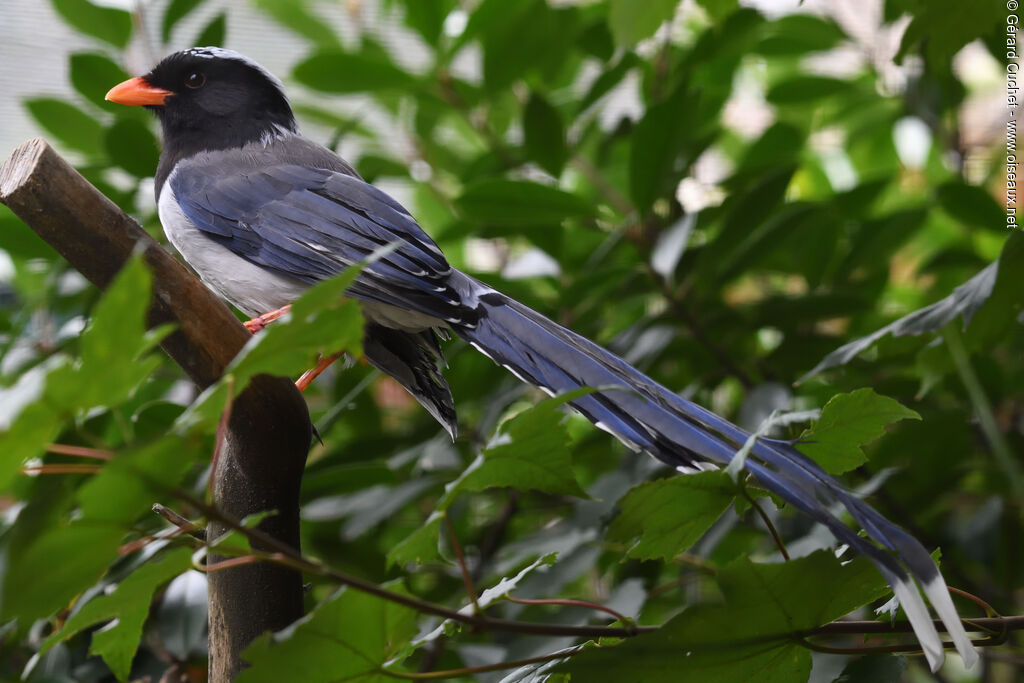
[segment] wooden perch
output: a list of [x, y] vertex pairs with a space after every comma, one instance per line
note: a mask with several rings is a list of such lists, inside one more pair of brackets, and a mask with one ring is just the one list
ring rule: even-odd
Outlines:
[[[251, 336], [229, 309], [133, 220], [78, 173], [43, 139], [37, 138], [20, 145], [0, 167], [0, 200], [97, 287], [105, 288], [131, 255], [140, 250], [153, 276], [153, 294], [148, 321], [150, 326], [171, 322], [179, 328], [161, 344], [165, 351], [202, 388], [214, 383]], [[299, 487], [311, 436], [311, 424], [304, 400], [292, 382], [287, 379], [259, 375], [235, 400], [214, 482], [214, 501], [223, 514], [235, 519], [266, 510], [279, 511], [259, 524], [261, 529], [299, 550]], [[261, 632], [281, 629], [302, 615], [303, 594], [300, 573], [277, 565], [255, 564], [209, 574], [210, 638], [210, 680], [218, 683], [233, 680], [244, 665], [239, 654]], [[211, 521], [208, 537], [215, 538], [224, 530]]]

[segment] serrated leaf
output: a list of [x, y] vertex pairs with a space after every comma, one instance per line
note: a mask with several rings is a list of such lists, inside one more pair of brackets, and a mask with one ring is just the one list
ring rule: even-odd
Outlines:
[[[556, 556], [553, 552], [539, 558], [529, 565], [525, 567], [512, 577], [504, 577], [496, 584], [480, 593], [475, 604], [470, 603], [457, 610], [462, 614], [473, 614], [477, 607], [485, 609], [492, 604], [506, 597], [527, 577], [539, 569], [546, 568], [554, 564]], [[455, 628], [455, 624], [450, 620], [446, 620], [431, 631], [417, 638], [413, 644], [419, 646], [434, 640]]]
[[608, 15], [608, 24], [616, 44], [625, 47], [629, 47], [653, 34], [661, 24], [673, 18], [679, 0], [646, 0], [640, 3], [633, 0], [611, 0]]
[[885, 594], [888, 588], [872, 565], [860, 557], [843, 567], [830, 551], [820, 551], [806, 557], [779, 564], [754, 564], [744, 557], [722, 568], [717, 576], [726, 604], [702, 604], [689, 607], [654, 633], [630, 639], [615, 647], [590, 648], [555, 669], [585, 680], [648, 681], [690, 679], [715, 682], [752, 681], [779, 683], [806, 680], [811, 670], [810, 651], [793, 642], [793, 633], [823, 625]]
[[57, 643], [68, 639], [92, 625], [112, 620], [116, 622], [93, 633], [90, 654], [100, 656], [118, 679], [125, 682], [129, 678], [132, 660], [141, 641], [143, 625], [149, 612], [153, 594], [159, 587], [190, 567], [192, 555], [188, 549], [178, 548], [167, 552], [158, 559], [145, 564], [135, 570], [117, 585], [113, 592], [100, 595], [82, 606], [66, 621], [61, 629], [47, 638], [39, 649], [42, 655]]
[[[890, 334], [895, 337], [907, 335], [918, 335], [936, 332], [959, 316], [963, 319], [963, 328], [967, 329], [976, 313], [983, 308], [993, 292], [998, 280], [1001, 284], [999, 292], [1017, 300], [1019, 307], [1020, 291], [1014, 291], [1013, 278], [1022, 271], [1017, 265], [1024, 251], [1024, 232], [1016, 231], [1008, 237], [999, 260], [983, 269], [965, 283], [957, 287], [952, 294], [937, 302], [913, 312], [866, 336], [848, 343], [830, 353], [798, 381], [803, 382], [828, 368], [846, 364], [881, 338]], [[1004, 313], [1014, 314], [1013, 308], [1003, 305]]]
[[326, 50], [315, 53], [295, 66], [292, 76], [302, 84], [319, 91], [334, 93], [372, 92], [390, 90], [408, 91], [416, 87], [416, 79], [379, 55], [371, 55], [335, 50]]
[[73, 597], [94, 583], [116, 557], [118, 546], [124, 534], [123, 527], [112, 525], [99, 525], [87, 522], [78, 522], [48, 530], [15, 556], [9, 555], [3, 581], [1, 613], [4, 621], [16, 617], [29, 625], [36, 619], [49, 616], [66, 605]]
[[443, 560], [438, 547], [443, 518], [440, 513], [434, 512], [422, 526], [393, 547], [387, 554], [386, 562], [388, 567], [405, 565], [410, 563], [421, 564]]
[[195, 429], [199, 424], [216, 422], [223, 410], [228, 398], [228, 384], [232, 383], [234, 395], [238, 395], [255, 375], [263, 373], [280, 376], [297, 375], [315, 364], [317, 357], [343, 351], [354, 357], [362, 357], [363, 319], [359, 303], [343, 294], [361, 271], [361, 266], [352, 266], [342, 273], [311, 287], [293, 302], [290, 314], [274, 322], [248, 342], [230, 364], [221, 380], [204, 391], [177, 420], [176, 429], [181, 433]]
[[[458, 491], [476, 491], [494, 487], [511, 487], [521, 490], [535, 490], [548, 493], [588, 497], [577, 482], [573, 469], [568, 434], [563, 423], [564, 417], [560, 407], [571, 398], [567, 395], [559, 395], [540, 402], [505, 422], [478, 459], [465, 472], [458, 482]], [[580, 392], [572, 392], [573, 397]]]
[[101, 7], [85, 0], [51, 0], [54, 7], [64, 20], [80, 32], [107, 42], [119, 48], [126, 47], [131, 37], [132, 27], [131, 14], [125, 10], [109, 7]]
[[871, 388], [863, 388], [847, 394], [839, 394], [832, 397], [822, 410], [821, 416], [810, 429], [806, 430], [800, 437], [799, 449], [817, 462], [830, 474], [839, 474], [854, 469], [868, 461], [861, 448], [884, 434], [886, 426], [903, 419], [922, 419], [919, 414], [890, 398], [876, 394]]
[[[380, 672], [386, 662], [390, 670], [401, 671], [399, 664], [391, 660], [401, 658], [418, 629], [419, 614], [411, 608], [344, 587], [318, 606], [312, 613], [280, 632], [259, 637], [242, 654], [242, 658], [252, 666], [238, 676], [239, 683], [276, 683], [287, 680], [299, 680], [309, 683], [328, 682], [342, 680], [364, 683], [393, 681], [393, 678]], [[385, 586], [393, 591], [407, 593], [400, 585]]]
[[187, 443], [176, 437], [170, 436], [145, 446], [118, 452], [115, 457], [105, 464], [100, 473], [90, 478], [77, 492], [82, 518], [89, 521], [122, 525], [126, 528], [151, 507], [154, 501], [164, 495], [168, 489], [177, 485], [196, 459]]
[[483, 223], [512, 226], [558, 224], [564, 219], [588, 216], [593, 213], [593, 207], [582, 198], [554, 187], [527, 181], [492, 178], [475, 183], [466, 188], [461, 196], [455, 200], [456, 207], [466, 219]]
[[387, 558], [388, 566], [413, 562], [424, 562], [442, 559], [438, 547], [442, 517], [461, 492], [481, 490], [492, 487], [510, 487], [522, 490], [534, 489], [545, 492], [589, 498], [577, 482], [572, 465], [568, 433], [559, 407], [579, 396], [593, 392], [593, 388], [583, 388], [547, 399], [525, 410], [501, 425], [487, 447], [456, 480], [446, 485], [444, 494], [435, 506], [435, 510], [424, 524], [391, 550]]
[[736, 493], [736, 486], [725, 472], [704, 472], [692, 475], [672, 477], [638, 485], [630, 490], [619, 502], [620, 513], [613, 521], [607, 532], [608, 541], [634, 543], [627, 553], [629, 557], [639, 559], [670, 559], [692, 546], [722, 514], [732, 502]]

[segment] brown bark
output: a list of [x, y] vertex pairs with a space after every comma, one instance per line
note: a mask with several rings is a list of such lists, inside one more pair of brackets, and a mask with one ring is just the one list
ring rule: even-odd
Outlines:
[[[148, 324], [174, 323], [178, 329], [161, 344], [165, 351], [202, 388], [215, 382], [250, 336], [231, 311], [134, 221], [79, 174], [42, 139], [36, 138], [21, 145], [0, 167], [0, 200], [100, 289], [105, 288], [132, 254], [140, 251], [153, 276], [153, 293]], [[215, 503], [224, 515], [237, 519], [270, 509], [279, 513], [264, 520], [259, 527], [298, 551], [299, 545], [298, 510], [299, 487], [312, 429], [304, 400], [290, 380], [259, 375], [235, 400], [214, 482]], [[210, 681], [231, 681], [244, 666], [239, 654], [259, 633], [282, 628], [302, 615], [302, 576], [293, 570], [266, 564], [254, 564], [217, 572], [209, 576], [210, 634]], [[212, 522], [208, 538], [215, 538], [222, 528]]]

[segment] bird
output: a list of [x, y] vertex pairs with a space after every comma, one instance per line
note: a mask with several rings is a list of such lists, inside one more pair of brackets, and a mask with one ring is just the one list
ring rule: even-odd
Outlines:
[[[222, 47], [196, 47], [167, 55], [150, 72], [115, 85], [105, 99], [152, 110], [161, 125], [163, 145], [154, 180], [158, 215], [169, 242], [212, 291], [252, 318], [247, 325], [254, 332], [278, 317], [309, 287], [360, 263], [367, 263], [345, 293], [360, 302], [365, 322], [363, 351], [367, 361], [399, 382], [455, 438], [457, 419], [451, 392], [443, 374], [440, 341], [454, 334], [525, 382], [552, 396], [589, 386], [598, 390], [574, 397], [568, 405], [634, 450], [648, 454], [683, 474], [728, 465], [750, 435], [727, 420], [671, 391], [607, 350], [450, 265], [439, 248], [401, 203], [366, 181], [338, 154], [301, 135], [281, 81], [256, 61]], [[829, 529], [837, 539], [870, 559], [893, 588], [934, 671], [944, 662], [944, 649], [917, 585], [922, 587], [966, 665], [973, 665], [978, 655], [965, 632], [938, 567], [920, 542], [846, 489], [789, 441], [760, 437], [754, 440], [743, 465], [761, 486]], [[832, 510], [842, 504], [866, 535], [849, 528]]]

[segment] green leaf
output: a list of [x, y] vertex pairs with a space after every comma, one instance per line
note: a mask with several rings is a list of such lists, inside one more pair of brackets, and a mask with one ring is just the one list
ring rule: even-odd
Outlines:
[[1014, 315], [1021, 305], [1020, 288], [1016, 280], [1022, 271], [1017, 266], [1024, 252], [1024, 232], [1014, 231], [1006, 240], [999, 260], [987, 266], [966, 282], [956, 288], [953, 293], [937, 302], [913, 312], [867, 335], [846, 344], [828, 354], [811, 370], [798, 381], [802, 382], [828, 368], [848, 363], [883, 337], [890, 334], [896, 337], [907, 335], [919, 335], [936, 332], [959, 316], [963, 319], [963, 329], [968, 329], [975, 315], [985, 315], [981, 327], [991, 329], [1000, 327], [991, 318], [1005, 320]]
[[975, 5], [949, 0], [915, 0], [912, 4], [911, 14], [913, 18], [904, 33], [900, 48], [895, 58], [900, 63], [909, 49], [920, 42], [924, 42], [927, 56], [930, 62], [936, 65], [946, 65], [963, 46], [978, 38], [986, 38], [998, 32], [998, 27], [1005, 24], [1003, 7], [1007, 3], [983, 3]]
[[989, 230], [1005, 230], [1006, 215], [995, 199], [982, 187], [967, 184], [961, 181], [951, 181], [935, 188], [935, 196], [945, 211], [959, 221], [971, 227]]
[[469, 186], [455, 201], [456, 207], [464, 218], [477, 222], [511, 226], [524, 226], [560, 223], [564, 219], [588, 216], [593, 212], [592, 207], [582, 198], [554, 187], [527, 181], [493, 178], [479, 181]]
[[637, 208], [646, 211], [656, 199], [675, 189], [684, 171], [677, 162], [683, 148], [686, 134], [692, 132], [693, 114], [696, 109], [696, 102], [688, 101], [686, 88], [679, 88], [668, 98], [650, 106], [635, 127], [631, 139], [629, 166], [630, 193]]
[[132, 28], [131, 16], [129, 12], [109, 7], [99, 7], [86, 0], [52, 0], [53, 6], [66, 22], [82, 33], [102, 40], [122, 49], [127, 46], [131, 36]]
[[793, 633], [823, 625], [887, 593], [887, 586], [871, 564], [860, 557], [843, 567], [830, 551], [819, 551], [809, 556], [778, 564], [754, 564], [744, 557], [721, 569], [717, 577], [726, 604], [701, 604], [687, 608], [656, 632], [627, 640], [615, 647], [590, 648], [555, 669], [583, 680], [649, 681], [662, 680], [696, 680], [721, 683], [736, 681], [783, 683], [807, 680], [811, 666], [810, 651], [793, 642]]
[[28, 99], [24, 103], [30, 114], [45, 130], [67, 148], [82, 152], [88, 155], [99, 155], [102, 151], [103, 127], [99, 122], [75, 106], [62, 100], [52, 98], [43, 97]]
[[884, 434], [886, 426], [903, 419], [922, 419], [918, 413], [903, 406], [893, 399], [876, 394], [871, 388], [863, 388], [847, 394], [839, 394], [832, 397], [822, 410], [821, 416], [812, 427], [800, 436], [799, 450], [813, 459], [831, 474], [839, 474], [854, 469], [868, 461], [861, 448]]
[[358, 53], [335, 50], [326, 50], [315, 53], [295, 66], [293, 73], [294, 78], [302, 84], [319, 91], [337, 93], [371, 92], [393, 90], [408, 91], [416, 87], [417, 82], [414, 76], [403, 71], [379, 55], [366, 55]]
[[[485, 609], [497, 601], [505, 599], [520, 583], [535, 571], [549, 567], [555, 563], [556, 553], [550, 553], [540, 557], [511, 577], [504, 577], [495, 585], [482, 591], [477, 597], [475, 604], [471, 602], [461, 607], [458, 611], [463, 614], [473, 614], [476, 608]], [[448, 632], [454, 625], [451, 619], [446, 619], [433, 630], [417, 638], [413, 645], [419, 646], [432, 641]]]
[[791, 14], [765, 24], [762, 38], [754, 50], [760, 54], [773, 56], [788, 55], [800, 55], [805, 53], [825, 51], [833, 48], [846, 37], [843, 31], [832, 21], [808, 14]]
[[422, 526], [390, 549], [387, 554], [386, 561], [389, 568], [397, 565], [416, 564], [424, 564], [444, 560], [438, 546], [443, 518], [440, 513], [434, 512]]
[[124, 529], [118, 526], [77, 522], [69, 525], [47, 530], [26, 548], [7, 556], [8, 567], [3, 578], [2, 601], [0, 611], [4, 621], [17, 617], [26, 627], [37, 619], [49, 616], [66, 605], [76, 595], [94, 583], [116, 557], [119, 544], [124, 534]]
[[[564, 66], [579, 24], [573, 8], [554, 8], [543, 0], [500, 0], [496, 2], [486, 2], [474, 12], [465, 35], [471, 35], [470, 28], [481, 30], [481, 45], [484, 51], [483, 62], [483, 88], [488, 92], [496, 94], [501, 93], [517, 80], [527, 77], [536, 70], [556, 70]], [[489, 15], [486, 22], [473, 22], [479, 16]]]
[[673, 18], [679, 0], [646, 0], [640, 3], [633, 0], [610, 0], [608, 23], [616, 44], [623, 47], [629, 47], [653, 34], [664, 22]]
[[139, 178], [152, 177], [155, 173], [160, 154], [160, 149], [156, 138], [147, 125], [138, 119], [119, 119], [106, 131], [104, 142], [111, 161], [129, 173]]
[[562, 172], [567, 156], [564, 124], [558, 111], [541, 95], [535, 92], [531, 94], [523, 113], [523, 123], [525, 146], [528, 156], [549, 173], [557, 178]]
[[706, 11], [712, 20], [717, 23], [720, 22], [739, 7], [739, 0], [699, 0], [698, 4]]
[[340, 44], [336, 35], [329, 24], [310, 10], [308, 0], [252, 0], [252, 4], [262, 11], [268, 14], [283, 26], [291, 30], [322, 48], [339, 48]]
[[274, 323], [248, 343], [233, 361], [225, 373], [235, 377], [238, 392], [257, 374], [289, 375], [305, 365], [313, 362], [318, 354], [324, 355], [344, 351], [355, 357], [362, 356], [363, 320], [359, 303], [343, 294], [361, 271], [361, 267], [351, 267], [339, 275], [314, 285], [293, 303], [289, 317]]
[[388, 566], [413, 562], [420, 563], [442, 560], [438, 547], [443, 512], [447, 511], [461, 492], [482, 490], [493, 487], [511, 487], [523, 491], [532, 489], [544, 492], [588, 498], [575, 477], [569, 446], [569, 436], [560, 407], [575, 398], [594, 391], [590, 388], [583, 388], [547, 399], [527, 409], [500, 425], [489, 444], [455, 481], [448, 484], [434, 511], [424, 524], [392, 549], [387, 556]]
[[44, 654], [57, 643], [68, 639], [94, 624], [115, 620], [114, 624], [93, 633], [90, 654], [100, 656], [119, 680], [124, 681], [129, 679], [132, 660], [142, 639], [142, 628], [150, 609], [153, 595], [157, 588], [188, 569], [191, 564], [191, 552], [185, 548], [178, 548], [169, 551], [156, 560], [147, 563], [136, 569], [110, 593], [105, 593], [89, 601], [70, 617], [59, 631], [49, 636], [40, 648], [40, 654]]
[[[402, 671], [395, 659], [403, 659], [411, 641], [418, 631], [419, 614], [411, 608], [344, 587], [317, 607], [311, 614], [280, 632], [259, 636], [242, 654], [242, 658], [252, 666], [237, 676], [238, 683], [275, 683], [288, 680], [300, 680], [306, 683], [330, 682], [339, 680], [380, 683], [395, 679], [380, 672], [387, 662], [389, 670]], [[389, 590], [406, 593], [399, 585], [388, 585]]]
[[224, 44], [226, 36], [226, 15], [223, 11], [210, 21], [203, 29], [194, 42], [200, 46], [220, 46]]
[[190, 457], [192, 450], [184, 440], [174, 436], [170, 436], [145, 446], [118, 452], [114, 458], [104, 465], [100, 473], [92, 477], [78, 490], [77, 497], [81, 506], [80, 511], [83, 519], [95, 522], [120, 524], [127, 528], [143, 513], [149, 511], [154, 501], [166, 495], [168, 489], [178, 485], [195, 460], [194, 456]]
[[191, 12], [203, 2], [203, 0], [171, 0], [168, 4], [164, 12], [161, 23], [161, 41], [166, 44], [170, 42], [172, 30], [177, 23]]
[[854, 86], [848, 81], [832, 77], [801, 75], [777, 84], [769, 89], [765, 98], [772, 104], [805, 104], [823, 98], [850, 91]]
[[337, 276], [316, 284], [294, 301], [289, 315], [276, 321], [250, 340], [234, 359], [219, 382], [206, 390], [178, 419], [176, 427], [182, 434], [205, 422], [216, 422], [224, 408], [228, 397], [227, 383], [232, 381], [236, 397], [245, 388], [252, 377], [262, 373], [280, 376], [294, 376], [313, 366], [319, 355], [327, 355], [343, 351], [356, 358], [362, 356], [363, 320], [359, 303], [345, 295], [346, 290], [361, 270], [361, 266], [353, 266]]
[[121, 66], [102, 53], [74, 53], [69, 58], [70, 79], [74, 88], [88, 100], [99, 107], [112, 111], [116, 108], [126, 109], [122, 106], [108, 102], [104, 99], [106, 92], [115, 85], [130, 77]]
[[548, 493], [588, 497], [578, 484], [573, 470], [568, 434], [563, 423], [564, 414], [560, 409], [562, 405], [582, 392], [576, 391], [543, 400], [503, 423], [476, 461], [469, 466], [457, 483], [456, 490], [477, 491], [493, 487], [511, 487], [521, 490], [535, 490]]
[[900, 683], [908, 664], [907, 659], [902, 656], [872, 654], [859, 657], [849, 662], [843, 670], [841, 674], [833, 683]]
[[627, 553], [629, 557], [639, 559], [670, 559], [692, 546], [730, 505], [736, 494], [736, 487], [725, 472], [703, 472], [693, 475], [671, 477], [641, 484], [631, 489], [619, 502], [620, 513], [613, 521], [607, 532], [608, 541], [634, 543]]
[[405, 23], [412, 28], [430, 45], [437, 47], [440, 41], [441, 33], [445, 19], [455, 6], [454, 0], [431, 0], [427, 2], [420, 0], [405, 0]]

